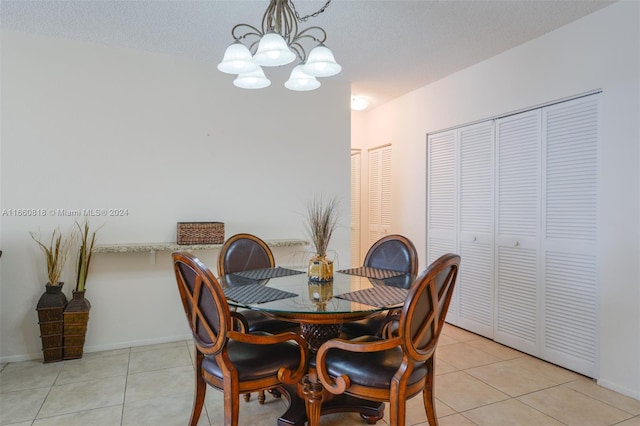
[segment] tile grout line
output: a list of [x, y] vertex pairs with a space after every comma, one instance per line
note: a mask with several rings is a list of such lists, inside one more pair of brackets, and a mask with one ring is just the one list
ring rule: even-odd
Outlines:
[[[514, 400], [540, 413], [545, 416], [550, 418], [566, 426], [566, 424], [552, 415], [542, 411], [537, 408], [526, 403], [526, 402], [519, 399], [524, 396], [551, 389], [562, 387], [568, 383], [578, 380], [579, 379], [572, 379], [567, 381], [531, 391], [514, 396], [508, 394], [482, 379], [474, 376], [466, 371], [467, 370], [483, 366], [476, 366], [464, 370], [460, 370], [490, 387], [508, 396], [510, 398], [500, 401], [498, 401], [487, 404], [464, 411], [465, 412], [482, 407], [490, 406], [502, 402], [510, 400]], [[605, 402], [571, 388], [566, 388], [568, 389], [585, 396], [596, 401]], [[492, 365], [501, 362], [510, 361], [510, 359], [487, 364], [485, 365]], [[622, 410], [617, 407], [612, 407], [615, 408]], [[463, 415], [463, 411], [459, 413]], [[540, 358], [534, 357], [532, 357], [538, 359]], [[516, 357], [516, 359], [521, 357]], [[545, 362], [544, 360], [540, 360]], [[465, 416], [469, 420], [469, 419]]]
[[[488, 407], [511, 400], [514, 400], [531, 408], [545, 416], [553, 419], [564, 425], [567, 425], [554, 417], [535, 408], [518, 399], [519, 397], [537, 392], [555, 387], [562, 386], [562, 384], [559, 384], [526, 393], [516, 396], [512, 396], [483, 380], [472, 375], [466, 371], [468, 369], [459, 369], [456, 371], [449, 372], [443, 374], [450, 374], [460, 372], [467, 374], [470, 377], [479, 381], [497, 391], [507, 396], [507, 398], [481, 405], [461, 411], [456, 410], [441, 400], [439, 401], [455, 411], [453, 413], [442, 417], [449, 417], [457, 414], [462, 415], [465, 419], [474, 424], [477, 424], [470, 419], [464, 413], [481, 408]], [[473, 369], [477, 367], [469, 367]], [[490, 363], [489, 365], [495, 363]]]
[[58, 371], [55, 378], [52, 383], [49, 387], [49, 389], [46, 395], [43, 399], [34, 417], [31, 421], [32, 426], [38, 418], [38, 416], [40, 413], [52, 390], [55, 385], [56, 381], [58, 380], [66, 362], [66, 361], [62, 360], [62, 366]]
[[[632, 417], [629, 418], [639, 417], [640, 419], [640, 414], [633, 413], [626, 410], [622, 408], [597, 397], [595, 397], [578, 389], [574, 389], [570, 387], [567, 388], [584, 396], [595, 400], [610, 407], [627, 413]], [[564, 386], [570, 383], [579, 381], [581, 379], [574, 379], [561, 384], [563, 386]], [[594, 382], [597, 387], [598, 385], [596, 380], [589, 378]]]
[[125, 375], [124, 391], [123, 394], [122, 407], [120, 416], [120, 426], [122, 426], [124, 421], [125, 404], [126, 398], [127, 388], [129, 375], [129, 371], [131, 360], [131, 347], [129, 347], [128, 350], [127, 369]]
[[[464, 415], [464, 413], [473, 410], [484, 407], [487, 407], [510, 400], [514, 400], [525, 405], [530, 408], [564, 425], [567, 424], [547, 413], [543, 412], [536, 408], [519, 399], [520, 397], [542, 391], [562, 386], [574, 380], [569, 380], [565, 382], [542, 388], [515, 396], [513, 396], [494, 386], [490, 383], [471, 374], [467, 371], [476, 368], [483, 367], [509, 361], [520, 357], [509, 359], [501, 360], [467, 368], [445, 373], [443, 374], [451, 374], [457, 372], [461, 372], [478, 381], [508, 397], [499, 401], [495, 401], [465, 410], [461, 411], [454, 410], [455, 413], [450, 415], [460, 414], [466, 419], [475, 424], [471, 419]], [[473, 348], [490, 355], [493, 355], [479, 348]], [[585, 394], [582, 394], [593, 399], [598, 400]], [[570, 388], [568, 388], [576, 392], [581, 393]], [[457, 368], [454, 364], [452, 366]]]
[[[555, 417], [548, 413], [543, 412], [539, 409], [519, 399], [520, 397], [533, 394], [544, 390], [548, 390], [550, 389], [562, 387], [565, 383], [561, 383], [553, 386], [550, 386], [546, 388], [530, 392], [520, 395], [514, 399], [530, 408], [543, 414], [546, 416], [551, 418], [557, 421], [562, 424], [567, 424], [556, 418]], [[569, 382], [564, 382], [567, 383]]]

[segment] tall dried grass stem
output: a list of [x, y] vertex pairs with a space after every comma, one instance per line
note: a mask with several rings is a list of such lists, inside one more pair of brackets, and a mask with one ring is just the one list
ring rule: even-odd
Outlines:
[[320, 197], [316, 197], [308, 204], [308, 231], [317, 255], [323, 256], [326, 255], [327, 249], [333, 232], [337, 226], [338, 214], [338, 202], [336, 198], [332, 198], [326, 202]]
[[72, 238], [64, 238], [60, 230], [59, 229], [55, 229], [52, 234], [51, 239], [48, 245], [44, 243], [33, 233], [31, 233], [31, 237], [39, 246], [45, 255], [47, 276], [50, 285], [59, 285], [61, 276], [72, 244]]
[[80, 243], [77, 268], [76, 291], [85, 291], [86, 282], [96, 237], [96, 231], [90, 232], [90, 225], [86, 220], [83, 226], [75, 222], [80, 234]]

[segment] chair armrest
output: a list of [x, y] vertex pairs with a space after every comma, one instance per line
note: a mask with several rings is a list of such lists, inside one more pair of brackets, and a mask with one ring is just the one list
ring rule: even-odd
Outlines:
[[385, 339], [389, 339], [393, 337], [393, 329], [391, 328], [393, 324], [399, 322], [400, 318], [400, 313], [390, 313], [385, 319], [381, 325], [378, 331], [378, 335]]
[[[234, 330], [238, 331], [242, 333], [247, 333], [249, 329], [249, 325], [245, 317], [240, 313], [235, 311], [230, 312], [231, 316]], [[236, 330], [236, 326], [237, 326], [237, 330]]]
[[391, 349], [400, 345], [402, 340], [398, 337], [388, 339], [365, 342], [358, 342], [342, 339], [331, 339], [320, 346], [316, 355], [316, 366], [317, 376], [327, 390], [334, 394], [340, 394], [345, 392], [350, 386], [350, 378], [346, 375], [341, 375], [334, 380], [330, 376], [326, 367], [326, 357], [328, 352], [333, 349], [337, 349], [359, 353], [366, 353], [377, 352]]
[[300, 352], [300, 360], [298, 368], [293, 372], [285, 367], [281, 367], [277, 374], [280, 381], [284, 383], [297, 383], [307, 372], [309, 360], [309, 350], [306, 341], [300, 336], [293, 332], [285, 332], [273, 335], [269, 334], [248, 334], [235, 331], [229, 331], [228, 335], [229, 339], [251, 344], [264, 345], [279, 343], [290, 341], [296, 342]]

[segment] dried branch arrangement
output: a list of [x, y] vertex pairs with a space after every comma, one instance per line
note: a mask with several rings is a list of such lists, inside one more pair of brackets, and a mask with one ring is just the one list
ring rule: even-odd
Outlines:
[[338, 212], [338, 202], [335, 197], [326, 201], [321, 197], [314, 197], [308, 205], [307, 214], [307, 228], [308, 232], [316, 251], [317, 255], [322, 256], [326, 255], [327, 249], [333, 232], [337, 226]]
[[44, 243], [33, 233], [30, 235], [42, 250], [45, 256], [46, 264], [47, 276], [50, 285], [61, 285], [60, 278], [73, 242], [73, 237], [68, 238], [64, 238], [61, 231], [59, 229], [55, 229], [52, 234], [51, 239], [48, 245]]
[[96, 231], [90, 232], [90, 227], [87, 220], [82, 226], [76, 222], [80, 237], [80, 242], [78, 259], [77, 272], [76, 291], [84, 291], [94, 246], [96, 237]]

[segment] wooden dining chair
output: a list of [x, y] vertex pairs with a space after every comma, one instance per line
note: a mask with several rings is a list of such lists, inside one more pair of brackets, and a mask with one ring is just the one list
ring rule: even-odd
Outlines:
[[363, 262], [365, 266], [381, 269], [404, 272], [408, 273], [415, 278], [418, 273], [418, 263], [417, 252], [415, 247], [411, 240], [402, 235], [392, 234], [383, 237], [374, 243], [369, 249]]
[[[418, 258], [417, 251], [412, 241], [404, 236], [396, 234], [392, 234], [381, 238], [370, 247], [364, 259], [363, 266], [407, 273], [405, 287], [409, 288], [414, 281], [418, 273]], [[342, 337], [349, 339], [365, 335], [381, 335], [387, 322], [388, 317], [397, 312], [391, 311], [387, 311], [366, 319], [353, 322], [348, 322], [343, 324], [342, 333]]]
[[234, 330], [231, 313], [228, 306], [221, 286], [210, 270], [197, 257], [185, 252], [179, 252], [172, 255], [177, 283], [182, 302], [195, 344], [195, 392], [190, 421], [191, 426], [197, 426], [204, 402], [207, 384], [224, 392], [224, 424], [234, 426], [238, 424], [240, 394], [266, 390], [285, 384], [297, 383], [305, 373], [307, 369], [309, 354], [306, 342], [297, 334], [290, 332], [273, 335], [266, 333], [246, 334]]
[[324, 343], [317, 352], [315, 364], [318, 378], [326, 389], [333, 394], [345, 394], [370, 400], [390, 403], [390, 425], [401, 426], [405, 424], [406, 400], [422, 392], [424, 406], [430, 426], [437, 426], [434, 395], [434, 355], [455, 285], [461, 258], [455, 254], [445, 254], [435, 261], [417, 278], [401, 311], [397, 335], [387, 339], [374, 336], [365, 336], [355, 340], [335, 339]]
[[[245, 233], [241, 233], [232, 236], [226, 240], [220, 250], [218, 257], [218, 274], [220, 277], [231, 273], [257, 269], [270, 268], [275, 267], [275, 261], [272, 252], [266, 243], [261, 239], [254, 235]], [[248, 325], [248, 332], [263, 331], [276, 334], [283, 331], [295, 331], [299, 328], [298, 324], [272, 318], [258, 311], [248, 309], [239, 311], [245, 318]]]
[[[266, 243], [257, 236], [246, 233], [239, 233], [228, 238], [223, 244], [219, 252], [217, 265], [219, 276], [243, 271], [275, 267], [275, 261], [272, 252]], [[242, 315], [243, 321], [237, 322], [244, 325], [247, 332], [261, 331], [276, 334], [286, 331], [292, 331], [296, 332], [300, 329], [298, 324], [272, 318], [261, 312], [249, 309], [242, 309], [237, 312]], [[258, 394], [258, 400], [261, 405], [265, 402], [265, 392], [261, 390]], [[250, 393], [246, 393], [244, 400], [250, 401]], [[279, 398], [280, 394], [274, 390], [273, 395]]]

